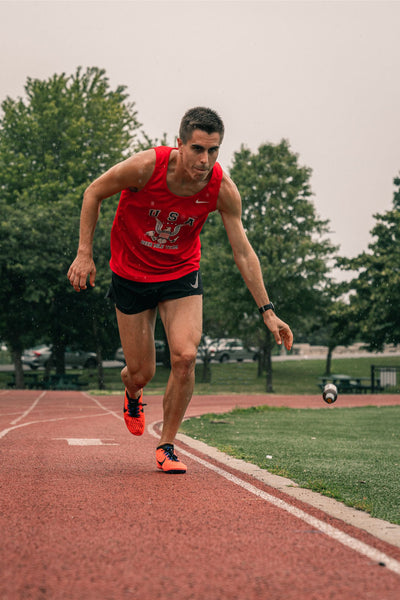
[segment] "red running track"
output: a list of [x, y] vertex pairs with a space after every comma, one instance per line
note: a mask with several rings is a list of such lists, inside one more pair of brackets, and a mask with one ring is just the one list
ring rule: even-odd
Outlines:
[[[83, 392], [0, 391], [1, 517], [1, 600], [92, 600], [170, 600], [306, 600], [400, 600], [400, 549], [325, 514], [237, 471], [219, 464], [179, 442], [179, 448], [194, 457], [182, 456], [188, 467], [187, 475], [166, 475], [156, 469], [154, 451], [157, 441], [148, 429], [140, 439], [132, 436], [125, 427], [122, 417], [122, 396], [90, 396]], [[237, 406], [251, 406], [263, 404], [321, 408], [321, 396], [295, 397], [260, 396], [238, 396], [193, 397], [188, 413], [223, 412]], [[400, 396], [342, 397], [341, 405], [398, 404]], [[148, 426], [162, 420], [161, 398], [150, 396], [145, 410]]]

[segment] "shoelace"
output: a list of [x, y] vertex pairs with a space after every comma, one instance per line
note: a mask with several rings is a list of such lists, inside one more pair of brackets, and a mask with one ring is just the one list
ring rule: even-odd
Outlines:
[[140, 398], [136, 399], [132, 399], [128, 400], [128, 410], [129, 416], [134, 418], [138, 418], [140, 414], [140, 412], [143, 412], [143, 407], [147, 405], [146, 404], [138, 401]]
[[163, 448], [164, 451], [167, 455], [170, 460], [173, 461], [179, 462], [179, 461], [178, 457], [174, 454], [174, 449], [172, 448]]

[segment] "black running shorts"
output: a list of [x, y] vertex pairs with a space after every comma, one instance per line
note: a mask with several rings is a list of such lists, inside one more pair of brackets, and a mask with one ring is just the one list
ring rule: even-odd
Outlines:
[[159, 303], [167, 300], [180, 298], [188, 296], [203, 294], [203, 289], [200, 270], [199, 270], [175, 280], [151, 283], [134, 282], [121, 277], [112, 272], [112, 280], [107, 295], [114, 303], [117, 308], [124, 314], [136, 314], [146, 310], [156, 308]]

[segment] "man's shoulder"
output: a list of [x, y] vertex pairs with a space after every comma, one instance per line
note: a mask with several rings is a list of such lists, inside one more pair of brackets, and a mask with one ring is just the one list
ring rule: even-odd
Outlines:
[[240, 206], [241, 201], [240, 196], [238, 189], [236, 185], [229, 175], [223, 170], [221, 183], [219, 192], [217, 205], [217, 209], [221, 211], [229, 211], [235, 209], [236, 211], [236, 206]]
[[157, 161], [157, 148], [149, 148], [151, 149], [142, 150], [131, 156], [131, 163], [133, 168], [138, 169], [144, 172], [153, 172], [155, 165]]
[[137, 191], [143, 188], [149, 180], [154, 172], [156, 161], [156, 153], [154, 148], [150, 148], [133, 154], [115, 167], [115, 173], [121, 183], [121, 189], [129, 189], [132, 191]]
[[150, 148], [136, 152], [123, 161], [118, 165], [124, 168], [134, 168], [140, 165], [150, 165], [156, 163], [156, 148]]
[[238, 196], [239, 194], [238, 189], [236, 185], [229, 175], [224, 171], [222, 171], [222, 176], [220, 190], [220, 196]]

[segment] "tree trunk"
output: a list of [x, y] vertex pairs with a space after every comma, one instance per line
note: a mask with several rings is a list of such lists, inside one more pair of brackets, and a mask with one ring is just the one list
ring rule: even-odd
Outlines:
[[16, 350], [11, 348], [11, 354], [14, 366], [15, 374], [15, 387], [18, 389], [25, 389], [23, 366], [21, 356], [21, 351]]
[[332, 346], [328, 346], [328, 351], [326, 359], [326, 362], [325, 375], [329, 376], [330, 374], [331, 376], [331, 371], [332, 355], [333, 351], [336, 346], [330, 347]]
[[98, 382], [98, 386], [100, 390], [105, 390], [104, 375], [103, 361], [102, 354], [102, 348], [99, 342], [96, 346], [97, 368]]
[[206, 350], [203, 358], [202, 379], [202, 383], [211, 383], [211, 367], [210, 363], [211, 363], [207, 350]]
[[261, 377], [262, 376], [265, 369], [265, 354], [264, 347], [260, 346], [258, 354], [257, 365], [257, 377]]
[[48, 360], [45, 365], [44, 378], [46, 380], [48, 380], [50, 375], [51, 369], [52, 369], [54, 365], [54, 361], [53, 354], [52, 352]]
[[55, 365], [56, 375], [65, 375], [65, 345], [57, 341], [53, 347], [52, 354], [50, 358], [50, 362], [54, 361]]
[[104, 374], [102, 352], [102, 346], [99, 338], [98, 331], [98, 325], [96, 316], [93, 312], [92, 317], [92, 328], [96, 351], [97, 364], [98, 387], [101, 391], [105, 389], [104, 378]]
[[266, 374], [266, 393], [273, 393], [272, 378], [272, 336], [269, 330], [267, 330], [266, 333], [265, 356]]
[[50, 309], [51, 333], [51, 346], [52, 350], [46, 375], [48, 375], [53, 367], [55, 367], [55, 374], [61, 376], [65, 374], [65, 349], [66, 343], [62, 331], [62, 326], [61, 321], [64, 309], [64, 304], [59, 294], [55, 294]]

